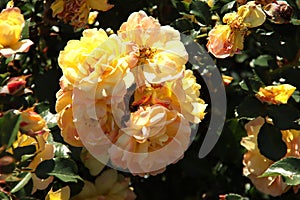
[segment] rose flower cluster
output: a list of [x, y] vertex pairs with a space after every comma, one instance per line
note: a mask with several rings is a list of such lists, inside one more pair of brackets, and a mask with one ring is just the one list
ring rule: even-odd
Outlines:
[[64, 140], [72, 146], [83, 146], [96, 158], [106, 164], [108, 156], [110, 164], [122, 170], [127, 170], [134, 174], [142, 175], [147, 174], [153, 175], [163, 172], [168, 164], [174, 163], [183, 157], [184, 152], [189, 146], [191, 134], [191, 124], [197, 124], [205, 117], [206, 104], [200, 97], [200, 85], [196, 82], [196, 78], [191, 70], [186, 69], [185, 65], [188, 60], [188, 55], [183, 44], [180, 40], [180, 32], [169, 26], [161, 26], [157, 20], [152, 17], [148, 17], [145, 12], [139, 11], [130, 15], [127, 22], [123, 23], [117, 33], [109, 35], [102, 29], [87, 29], [83, 31], [83, 36], [78, 40], [70, 40], [64, 50], [60, 52], [58, 61], [63, 73], [60, 84], [61, 88], [57, 93], [56, 111], [58, 112], [58, 123]]

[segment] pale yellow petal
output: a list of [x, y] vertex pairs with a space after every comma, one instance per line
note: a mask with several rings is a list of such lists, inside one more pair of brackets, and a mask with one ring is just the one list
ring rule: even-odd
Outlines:
[[69, 200], [71, 191], [70, 190], [69, 186], [66, 186], [62, 188], [56, 191], [55, 190], [54, 192], [52, 187], [51, 189], [48, 193], [45, 199], [46, 200]]

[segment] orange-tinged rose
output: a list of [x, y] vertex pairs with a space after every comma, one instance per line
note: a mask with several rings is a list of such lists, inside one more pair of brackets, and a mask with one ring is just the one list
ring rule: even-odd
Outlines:
[[200, 98], [200, 90], [201, 86], [196, 82], [196, 78], [191, 70], [185, 70], [183, 78], [172, 81], [165, 82], [164, 84], [160, 84], [146, 85], [137, 89], [134, 95], [134, 102], [131, 104], [134, 106], [157, 105], [161, 105], [171, 110], [176, 110], [180, 113], [189, 121], [193, 123], [199, 123], [204, 117], [207, 104]]
[[237, 12], [226, 13], [223, 18], [223, 22], [227, 24], [223, 25], [217, 25], [209, 32], [208, 37], [207, 49], [217, 58], [225, 58], [229, 56], [233, 56], [235, 54], [240, 52], [243, 48], [244, 37], [246, 34], [248, 28], [253, 28], [261, 25], [265, 22], [266, 17], [263, 11], [259, 5], [256, 5], [254, 1], [250, 1], [245, 5], [240, 6]]
[[164, 107], [159, 105], [150, 106], [142, 108], [131, 114], [130, 118], [125, 127], [120, 129], [118, 137], [114, 145], [110, 148], [109, 153], [113, 164], [124, 169], [128, 168], [131, 173], [142, 175], [148, 173], [155, 175], [155, 174], [160, 173], [165, 170], [165, 167], [169, 164], [177, 162], [183, 155], [189, 144], [191, 130], [188, 121], [183, 118], [177, 111], [171, 111]]
[[29, 134], [41, 134], [48, 131], [47, 127], [46, 122], [39, 114], [35, 112], [33, 106], [32, 108], [28, 108], [27, 110], [21, 112], [22, 122], [21, 120], [20, 127], [22, 132]]
[[14, 7], [12, 8], [8, 8], [3, 10], [0, 14], [0, 52], [3, 56], [8, 57], [18, 52], [26, 52], [33, 43], [29, 40], [23, 40], [19, 41], [21, 37], [21, 33], [25, 22], [24, 18], [19, 9], [19, 8]]
[[269, 103], [274, 104], [286, 104], [288, 100], [293, 93], [296, 89], [297, 88], [293, 86], [288, 84], [282, 84], [280, 85], [272, 86], [268, 86], [263, 88], [261, 87], [256, 95], [256, 96], [260, 101]]
[[232, 82], [233, 78], [233, 77], [225, 75], [222, 74], [222, 77], [224, 85], [227, 86]]
[[208, 51], [218, 58], [225, 58], [229, 56], [231, 56], [239, 52], [243, 49], [243, 45], [245, 32], [237, 29], [233, 29], [228, 25], [217, 25], [209, 32], [208, 37], [208, 41], [207, 45]]
[[78, 146], [78, 147], [82, 146], [82, 143], [78, 135], [75, 125], [73, 121], [72, 100], [72, 90], [67, 91], [63, 91], [62, 88], [57, 94], [56, 111], [58, 112], [58, 116], [57, 123], [61, 130], [61, 134], [65, 142], [66, 142], [74, 146]]

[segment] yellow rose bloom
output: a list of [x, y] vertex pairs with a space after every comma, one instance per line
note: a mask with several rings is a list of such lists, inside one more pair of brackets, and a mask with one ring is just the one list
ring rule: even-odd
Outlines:
[[151, 83], [160, 83], [164, 81], [174, 80], [181, 76], [185, 68], [184, 66], [188, 59], [188, 55], [183, 44], [180, 40], [180, 33], [176, 30], [169, 26], [161, 26], [157, 20], [152, 17], [148, 17], [144, 11], [133, 12], [129, 17], [127, 21], [123, 23], [118, 31], [118, 35], [126, 42], [133, 42], [138, 50], [136, 57], [138, 58], [137, 68], [142, 68], [142, 73], [147, 81]]
[[126, 69], [130, 67], [133, 55], [130, 54], [131, 51], [134, 51], [130, 45], [122, 43], [120, 39], [115, 34], [108, 37], [105, 31], [101, 29], [100, 30], [94, 29], [88, 29], [83, 32], [83, 37], [79, 40], [70, 40], [63, 51], [61, 51], [58, 60], [59, 64], [67, 81], [69, 81], [71, 85], [78, 87], [82, 90], [96, 90], [95, 94], [97, 99], [111, 96], [112, 89], [125, 73]]
[[66, 79], [72, 84], [77, 83], [75, 82], [89, 75], [91, 69], [84, 69], [82, 66], [89, 55], [94, 49], [105, 41], [108, 37], [105, 31], [101, 29], [100, 30], [94, 29], [88, 29], [83, 32], [83, 36], [78, 40], [70, 40], [65, 47], [63, 51], [60, 52], [58, 59], [59, 66], [60, 66]]
[[3, 10], [0, 14], [0, 55], [2, 55], [6, 57], [8, 57], [18, 52], [26, 52], [33, 43], [30, 39], [26, 39], [19, 41], [21, 38], [21, 33], [24, 26], [25, 22], [24, 18], [19, 8], [14, 7], [12, 8], [8, 8]]
[[293, 86], [288, 84], [283, 84], [274, 86], [269, 86], [262, 88], [260, 88], [258, 94], [257, 92], [256, 96], [260, 101], [269, 103], [274, 104], [286, 104], [288, 100], [293, 93], [296, 89], [297, 88]]
[[56, 0], [52, 3], [51, 8], [53, 12], [53, 17], [57, 16], [58, 18], [62, 20], [66, 23], [70, 23], [75, 29], [82, 28], [88, 23], [89, 14], [91, 9], [102, 11], [106, 11], [112, 8], [114, 6], [112, 5], [107, 3], [107, 0]]
[[[278, 196], [286, 192], [286, 191], [292, 187], [284, 183], [284, 181], [281, 176], [265, 177], [260, 177], [274, 162], [270, 160], [261, 154], [258, 148], [258, 142], [257, 140], [260, 129], [265, 123], [269, 123], [263, 118], [259, 117], [245, 124], [245, 128], [247, 132], [247, 137], [242, 138], [241, 145], [243, 146], [248, 150], [246, 154], [244, 154], [243, 164], [244, 164], [243, 174], [249, 178], [258, 190], [266, 194], [274, 196]], [[282, 130], [282, 139], [285, 143], [287, 147], [287, 154], [282, 158], [291, 157], [295, 157], [300, 158], [300, 153], [299, 149], [300, 141], [300, 130]], [[295, 190], [297, 187], [295, 185]]]

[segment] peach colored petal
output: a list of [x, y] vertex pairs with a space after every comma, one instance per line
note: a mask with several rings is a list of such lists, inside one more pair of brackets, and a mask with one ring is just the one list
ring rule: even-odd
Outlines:
[[155, 174], [164, 170], [167, 165], [175, 162], [182, 157], [189, 144], [190, 136], [190, 128], [187, 121], [179, 116], [176, 111], [170, 111], [163, 107], [158, 105], [149, 107], [145, 110], [141, 109], [131, 115], [131, 120], [127, 123], [127, 127], [120, 130], [119, 134], [120, 134], [115, 144], [109, 150], [112, 161], [114, 165], [127, 169], [132, 173], [139, 174], [151, 173]]
[[88, 5], [93, 9], [102, 11], [106, 11], [114, 7], [114, 5], [107, 3], [107, 0], [87, 0]]
[[101, 162], [95, 158], [84, 148], [83, 148], [80, 155], [81, 161], [83, 162], [84, 166], [88, 168], [91, 175], [94, 176], [98, 175], [104, 168], [106, 163], [102, 163], [104, 162], [102, 161], [107, 161], [108, 163], [109, 158], [106, 152], [103, 152], [103, 154], [101, 160], [102, 162]]
[[40, 152], [36, 155], [32, 161], [28, 166], [28, 168], [33, 169], [35, 169], [41, 162], [45, 160], [49, 160], [53, 158], [54, 156], [54, 146], [51, 144], [46, 144], [44, 150]]
[[78, 134], [77, 130], [73, 121], [73, 114], [72, 107], [71, 105], [67, 105], [58, 115], [58, 121], [57, 123], [61, 130], [61, 134], [65, 142], [66, 142], [74, 146], [80, 147], [81, 145], [82, 147], [82, 143], [78, 135]]
[[49, 176], [49, 177], [45, 179], [41, 179], [39, 178], [34, 174], [32, 174], [33, 188], [31, 194], [35, 193], [38, 190], [45, 190], [49, 185], [49, 184], [53, 182], [54, 178], [53, 176]]
[[210, 53], [212, 53], [215, 57], [220, 58], [225, 58], [229, 56], [231, 56], [237, 53], [241, 50], [243, 49], [244, 33], [245, 35], [244, 31], [236, 30], [232, 30], [230, 26], [228, 25], [216, 25], [209, 33], [207, 47]]
[[286, 104], [288, 100], [293, 93], [296, 89], [297, 88], [289, 84], [282, 84], [280, 85], [272, 86], [268, 86], [263, 88], [261, 87], [256, 95], [256, 96], [259, 100], [263, 102], [267, 102], [273, 104]]
[[257, 27], [261, 25], [265, 22], [266, 18], [266, 16], [260, 4], [256, 4], [256, 2], [254, 1], [250, 1], [246, 3], [248, 4], [243, 5], [238, 8], [238, 10], [237, 14], [243, 19], [243, 23], [246, 24], [247, 27], [252, 28]]
[[10, 48], [4, 48], [0, 49], [0, 54], [4, 55], [3, 56], [8, 58], [9, 57], [14, 54], [23, 52], [27, 52], [29, 49], [29, 48], [33, 43], [32, 41], [28, 39], [24, 39], [24, 40], [18, 42], [10, 46]]
[[131, 42], [137, 45], [138, 51], [137, 56], [138, 62], [136, 67], [142, 68], [143, 77], [150, 83], [160, 83], [164, 81], [173, 80], [178, 78], [181, 76], [184, 69], [184, 65], [187, 61], [188, 55], [183, 44], [180, 40], [180, 32], [169, 26], [160, 26], [159, 22], [152, 17], [148, 17], [144, 11], [139, 11], [131, 14], [126, 22], [122, 24], [118, 32], [118, 36], [122, 38], [123, 41], [127, 42]]

